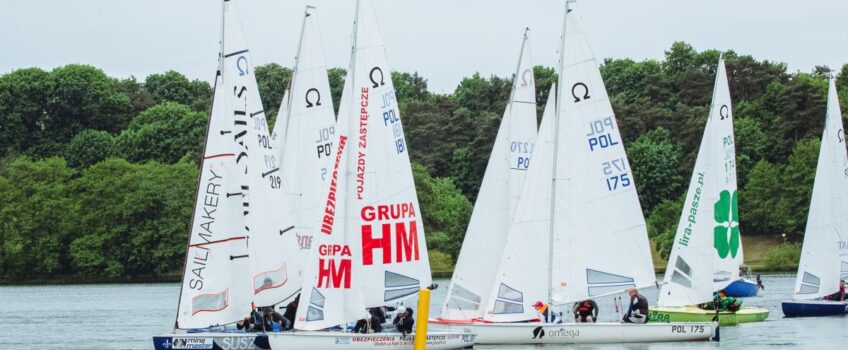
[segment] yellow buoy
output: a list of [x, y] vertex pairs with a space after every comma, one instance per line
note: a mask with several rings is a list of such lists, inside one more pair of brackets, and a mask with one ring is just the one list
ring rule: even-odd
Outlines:
[[414, 341], [414, 350], [425, 350], [426, 346], [427, 332], [428, 321], [429, 317], [430, 290], [425, 288], [419, 292], [418, 309]]

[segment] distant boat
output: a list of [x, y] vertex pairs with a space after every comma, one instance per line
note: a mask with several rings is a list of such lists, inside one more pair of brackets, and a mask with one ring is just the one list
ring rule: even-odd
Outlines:
[[[701, 322], [713, 320], [716, 311], [703, 310], [693, 306], [713, 301], [713, 293], [739, 279], [739, 269], [743, 256], [738, 214], [735, 151], [731, 102], [724, 60], [720, 58], [717, 71], [711, 108], [693, 172], [659, 297], [659, 307], [651, 308], [650, 314], [652, 322]], [[769, 310], [756, 308], [744, 307], [736, 313], [726, 312], [719, 319], [722, 325], [765, 320]]]
[[[529, 32], [528, 28], [524, 34], [509, 102], [504, 112], [465, 237], [440, 318], [433, 322], [471, 320], [482, 317], [498, 268], [497, 264], [480, 263], [484, 261], [499, 261], [502, 255], [510, 225], [531, 161], [535, 138], [537, 133], [536, 88], [530, 51]], [[552, 89], [546, 113], [553, 113], [556, 92]]]
[[848, 265], [845, 259], [848, 239], [848, 177], [848, 155], [845, 144], [845, 133], [835, 83], [831, 78], [829, 85], [827, 113], [821, 143], [815, 179], [798, 271], [792, 301], [782, 301], [782, 309], [785, 316], [790, 317], [838, 315], [848, 313], [848, 302], [840, 301], [820, 300], [825, 297], [838, 292], [840, 280], [844, 280]]
[[[616, 120], [596, 61], [590, 49], [577, 14], [567, 1], [565, 7], [558, 84], [549, 99], [536, 142], [529, 170], [509, 228], [499, 265], [480, 319], [444, 323], [455, 329], [470, 329], [478, 333], [477, 343], [486, 344], [553, 344], [642, 342], [708, 340], [713, 332], [710, 323], [680, 325], [672, 324], [571, 323], [565, 324], [539, 322], [539, 314], [530, 306], [543, 300], [552, 307], [571, 306], [574, 302], [623, 292], [628, 288], [654, 286], [656, 282], [645, 223]], [[684, 327], [685, 331], [677, 332], [675, 327]]]

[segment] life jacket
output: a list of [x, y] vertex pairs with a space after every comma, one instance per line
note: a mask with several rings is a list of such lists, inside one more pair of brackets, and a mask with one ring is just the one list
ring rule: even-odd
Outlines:
[[577, 310], [580, 313], [588, 313], [592, 311], [594, 309], [589, 301], [584, 301], [582, 302], [581, 302]]

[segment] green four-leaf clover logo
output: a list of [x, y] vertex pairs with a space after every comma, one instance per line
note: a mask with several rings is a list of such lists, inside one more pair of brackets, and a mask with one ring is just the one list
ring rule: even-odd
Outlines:
[[724, 259], [730, 256], [735, 258], [740, 246], [740, 237], [738, 217], [737, 192], [734, 190], [732, 194], [726, 190], [720, 193], [720, 196], [714, 207], [715, 211], [714, 215], [716, 223], [714, 230], [714, 246], [720, 258]]

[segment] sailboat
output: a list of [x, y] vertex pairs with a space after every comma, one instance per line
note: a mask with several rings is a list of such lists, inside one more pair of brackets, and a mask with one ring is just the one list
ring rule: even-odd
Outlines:
[[[735, 151], [731, 102], [724, 59], [719, 59], [711, 108], [680, 219], [658, 301], [659, 307], [650, 309], [650, 320], [654, 322], [702, 322], [713, 320], [716, 311], [699, 309], [696, 305], [712, 301], [714, 292], [722, 289], [739, 278], [739, 265], [742, 260], [742, 251], [738, 217]], [[721, 312], [719, 320], [721, 325], [764, 320], [768, 315], [767, 309], [744, 307], [736, 312]]]
[[241, 27], [235, 2], [224, 0], [222, 4], [222, 32], [221, 47], [212, 108], [202, 163], [177, 317], [173, 335], [154, 338], [154, 348], [202, 347], [235, 348], [249, 347], [268, 348], [268, 339], [263, 335], [244, 333], [230, 333], [236, 329], [233, 324], [245, 318], [251, 311], [253, 305], [268, 306], [282, 302], [299, 291], [300, 285], [296, 272], [301, 270], [296, 238], [288, 233], [294, 226], [294, 210], [283, 195], [279, 164], [272, 146], [248, 48]]
[[[480, 264], [480, 261], [498, 261], [501, 257], [512, 218], [529, 166], [536, 136], [536, 89], [530, 52], [529, 27], [524, 34], [510, 100], [504, 113], [465, 237], [463, 244], [440, 317], [432, 322], [437, 323], [468, 322], [482, 317], [497, 270], [497, 264]], [[552, 102], [546, 110], [553, 111]]]
[[[340, 106], [334, 147], [327, 180], [321, 195], [322, 205], [315, 218], [313, 247], [305, 261], [302, 289], [293, 332], [268, 333], [268, 339], [272, 349], [326, 348], [344, 343], [345, 348], [355, 349], [379, 347], [383, 349], [411, 349], [414, 336], [395, 332], [362, 334], [331, 330], [338, 326], [355, 322], [368, 315], [366, 308], [382, 306], [412, 298], [432, 283], [422, 219], [395, 93], [373, 3], [369, 0], [358, 0], [356, 6], [356, 17], [351, 61]], [[452, 349], [470, 347], [476, 335], [466, 332], [432, 332], [425, 338], [429, 349]], [[298, 86], [294, 85], [290, 96], [298, 96]], [[292, 100], [290, 108], [297, 102]]]
[[708, 340], [713, 330], [708, 323], [683, 325], [673, 324], [570, 323], [564, 324], [539, 322], [538, 315], [531, 305], [544, 300], [553, 307], [559, 307], [586, 299], [621, 293], [630, 288], [652, 286], [656, 283], [645, 224], [632, 176], [613, 111], [596, 60], [591, 51], [576, 10], [570, 8], [571, 1], [567, 1], [564, 16], [558, 84], [555, 92], [549, 99], [532, 155], [533, 160], [512, 218], [500, 261], [480, 320], [446, 325], [452, 328], [469, 329], [478, 333], [477, 342], [481, 344], [554, 344], [642, 342]]
[[281, 104], [278, 120], [274, 128], [280, 144], [277, 148], [277, 155], [281, 161], [283, 187], [287, 197], [291, 198], [298, 222], [290, 234], [296, 237], [301, 259], [306, 259], [313, 243], [316, 220], [326, 198], [321, 198], [324, 184], [329, 177], [335, 133], [335, 116], [329, 81], [318, 23], [317, 8], [308, 5], [305, 10], [294, 69], [290, 85]]
[[848, 249], [845, 244], [848, 239], [848, 219], [846, 215], [848, 211], [848, 156], [845, 145], [845, 133], [835, 83], [831, 78], [829, 85], [827, 112], [806, 228], [800, 262], [794, 289], [793, 300], [782, 302], [782, 310], [786, 317], [838, 315], [848, 313], [848, 301], [839, 301], [821, 300], [826, 296], [836, 293], [840, 290], [839, 281], [845, 279], [844, 271], [848, 271], [848, 264], [842, 256]]

